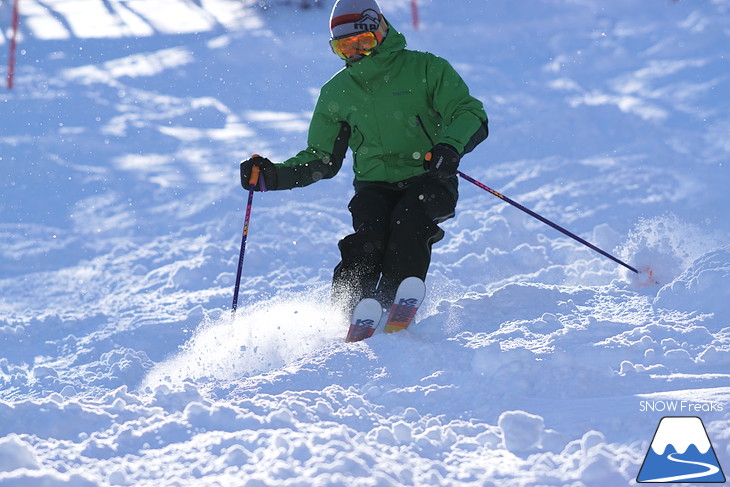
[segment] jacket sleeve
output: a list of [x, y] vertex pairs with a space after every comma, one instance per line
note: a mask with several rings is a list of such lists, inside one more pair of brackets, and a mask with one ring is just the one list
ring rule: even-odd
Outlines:
[[328, 179], [334, 177], [341, 168], [348, 146], [350, 134], [350, 126], [345, 122], [338, 119], [328, 110], [324, 87], [318, 100], [309, 126], [307, 148], [301, 151], [293, 157], [276, 165], [277, 181], [277, 189], [289, 189], [306, 186], [322, 179]]
[[444, 143], [452, 146], [462, 155], [471, 151], [488, 136], [488, 119], [482, 103], [471, 95], [466, 84], [460, 76], [446, 60], [436, 56], [432, 56], [427, 75], [428, 85], [435, 110], [441, 115], [444, 125], [444, 130], [436, 143]]

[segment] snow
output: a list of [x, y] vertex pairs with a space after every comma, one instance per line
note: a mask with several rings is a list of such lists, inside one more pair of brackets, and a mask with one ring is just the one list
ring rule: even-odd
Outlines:
[[[690, 445], [694, 445], [703, 454], [710, 450], [711, 444], [708, 439], [701, 422], [698, 418], [691, 418], [669, 417], [663, 420], [652, 442], [651, 447], [657, 454], [663, 455], [668, 445], [672, 444], [678, 453], [682, 453], [686, 451]], [[675, 444], [673, 443], [673, 437], [682, 439], [683, 443]]]
[[[320, 86], [342, 65], [327, 47], [329, 2], [322, 9], [232, 0], [163, 1], [23, 0], [15, 87], [0, 97], [0, 486], [181, 486], [344, 485], [551, 486], [596, 487], [632, 485], [662, 416], [701, 416], [721, 466], [730, 467], [730, 222], [727, 218], [730, 92], [727, 45], [730, 34], [730, 1], [582, 0], [419, 2], [421, 30], [413, 29], [409, 0], [381, 1], [387, 16], [407, 37], [410, 47], [442, 54], [459, 70], [490, 115], [490, 138], [464, 159], [459, 169], [642, 270], [638, 276], [463, 180], [457, 216], [443, 225], [447, 237], [434, 248], [426, 301], [409, 330], [345, 345], [346, 319], [328, 310], [328, 283], [338, 258], [336, 242], [350, 230], [351, 162], [334, 178], [303, 189], [255, 194], [236, 320], [229, 313], [247, 196], [238, 183], [238, 161], [255, 152], [280, 161], [304, 147], [309, 117]], [[11, 2], [1, 2], [0, 45], [7, 49]]]

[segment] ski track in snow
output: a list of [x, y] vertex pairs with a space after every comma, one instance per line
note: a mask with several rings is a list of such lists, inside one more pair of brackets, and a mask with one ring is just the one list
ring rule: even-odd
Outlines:
[[[595, 487], [633, 485], [659, 418], [670, 413], [702, 416], [721, 466], [730, 466], [730, 224], [727, 219], [730, 91], [727, 44], [730, 36], [730, 1], [540, 1], [523, 4], [508, 1], [420, 2], [421, 30], [413, 30], [408, 0], [381, 1], [386, 15], [415, 48], [445, 56], [457, 68], [490, 114], [490, 138], [463, 160], [460, 169], [638, 268], [650, 268], [659, 285], [637, 276], [462, 180], [457, 217], [443, 224], [447, 237], [435, 247], [426, 300], [412, 329], [354, 344], [343, 344], [347, 321], [327, 308], [329, 278], [338, 259], [336, 241], [350, 231], [351, 161], [332, 179], [304, 189], [255, 195], [237, 318], [232, 323], [229, 314], [246, 195], [238, 184], [238, 161], [255, 152], [279, 161], [304, 148], [309, 117], [319, 88], [341, 65], [327, 46], [330, 1], [312, 9], [278, 4], [264, 10], [251, 1], [217, 0], [23, 0], [15, 88], [0, 97], [0, 486], [454, 485]], [[0, 2], [0, 53], [8, 47], [9, 2]], [[677, 412], [645, 409], [646, 402], [680, 408]]]

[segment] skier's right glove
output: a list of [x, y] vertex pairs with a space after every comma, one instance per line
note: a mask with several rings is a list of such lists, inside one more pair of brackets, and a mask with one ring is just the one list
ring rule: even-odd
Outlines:
[[276, 190], [277, 181], [276, 166], [268, 159], [258, 155], [254, 155], [249, 159], [241, 163], [240, 168], [241, 184], [244, 189], [248, 190], [252, 189], [250, 182], [254, 165], [260, 170], [258, 179], [252, 188], [256, 191]]

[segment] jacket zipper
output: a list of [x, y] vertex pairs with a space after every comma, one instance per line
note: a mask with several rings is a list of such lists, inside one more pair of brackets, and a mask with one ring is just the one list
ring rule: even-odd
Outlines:
[[353, 134], [356, 129], [359, 134], [360, 134], [361, 140], [360, 144], [355, 148], [353, 150], [353, 166], [357, 166], [357, 154], [360, 148], [363, 146], [364, 142], [364, 134], [357, 127], [357, 126], [352, 127]]
[[428, 132], [422, 119], [419, 113], [416, 116], [417, 121], [423, 132], [433, 147], [433, 145], [435, 145], [433, 140], [429, 133]]

